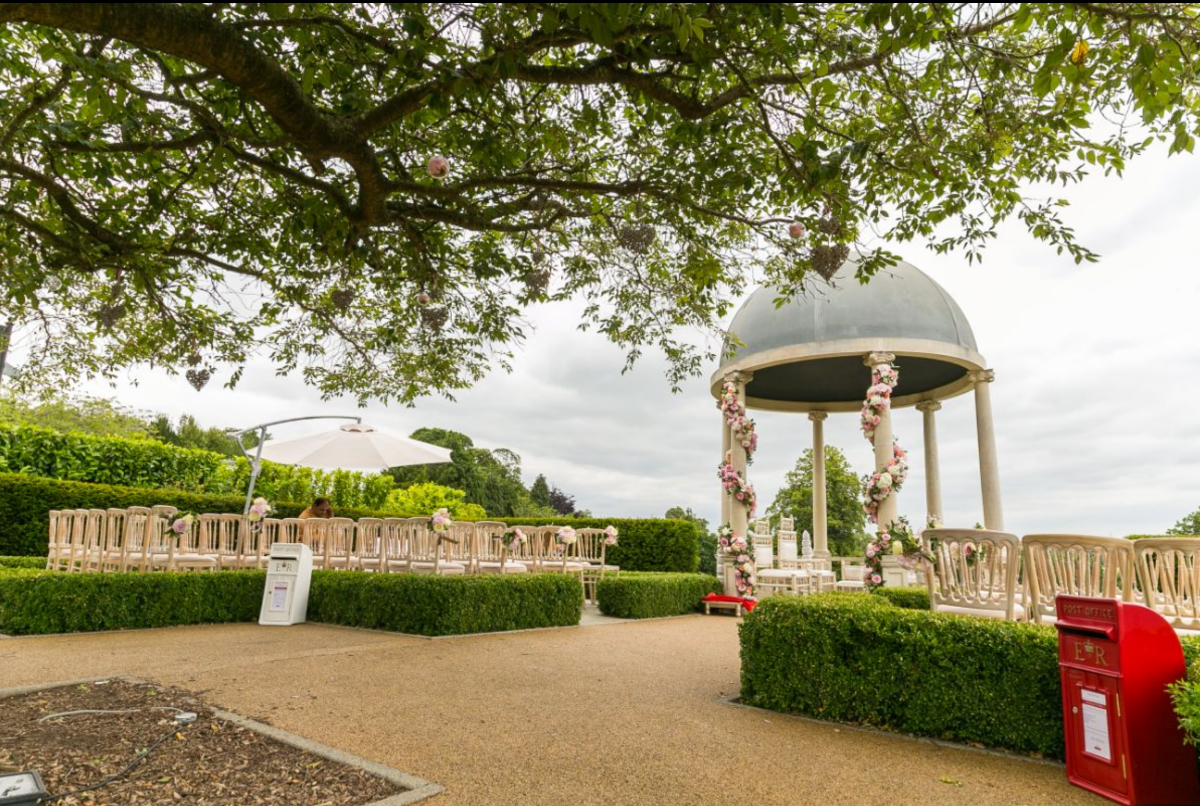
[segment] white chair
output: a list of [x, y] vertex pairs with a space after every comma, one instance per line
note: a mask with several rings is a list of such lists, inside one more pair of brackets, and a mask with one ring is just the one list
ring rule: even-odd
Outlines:
[[1200, 539], [1183, 537], [1173, 538], [1143, 538], [1133, 542], [1142, 603], [1164, 616], [1176, 631], [1188, 634], [1200, 634]]
[[599, 580], [603, 579], [608, 573], [619, 574], [620, 567], [606, 563], [606, 531], [600, 528], [581, 528], [576, 531], [577, 540], [571, 558], [583, 565], [582, 575], [585, 597], [589, 601], [596, 601], [596, 593]]
[[1036, 623], [1052, 623], [1056, 621], [1055, 597], [1059, 595], [1111, 598], [1134, 601], [1134, 542], [1119, 538], [1075, 535], [1027, 535], [1022, 538], [1024, 571], [1027, 594], [1026, 609]]
[[799, 569], [774, 568], [774, 554], [771, 536], [753, 533], [752, 549], [755, 567], [756, 591], [760, 599], [779, 594], [798, 594], [806, 591], [811, 578], [807, 571]]
[[535, 569], [542, 573], [562, 573], [578, 576], [582, 585], [583, 564], [570, 559], [570, 548], [558, 542], [557, 534], [561, 527], [555, 526], [534, 527], [531, 534], [526, 534], [533, 547]]
[[405, 538], [408, 548], [410, 571], [421, 574], [446, 575], [462, 575], [466, 573], [466, 568], [462, 563], [444, 561], [443, 544], [431, 527], [429, 518], [409, 518], [405, 524]]
[[440, 536], [443, 549], [443, 559], [450, 562], [461, 564], [467, 574], [477, 573], [478, 552], [477, 541], [477, 532], [475, 523], [454, 521], [449, 526]]
[[355, 526], [355, 534], [353, 562], [354, 566], [361, 570], [380, 571], [385, 570], [386, 549], [383, 538], [384, 520], [379, 518], [363, 517], [358, 520]]
[[353, 564], [355, 525], [354, 519], [342, 517], [325, 519], [324, 552], [323, 568], [337, 570], [349, 570]]
[[932, 567], [925, 573], [932, 611], [1010, 620], [1026, 620], [1025, 607], [1017, 601], [1021, 556], [1021, 541], [1017, 536], [999, 531], [939, 528], [925, 530], [923, 534], [926, 549], [933, 558]]
[[836, 581], [834, 586], [836, 590], [853, 592], [858, 591], [865, 591], [865, 580], [866, 566], [843, 561], [841, 567], [841, 579]]
[[51, 509], [48, 514], [48, 537], [46, 570], [56, 570], [60, 544], [59, 526], [60, 518], [60, 511]]
[[779, 555], [777, 564], [780, 569], [797, 571], [793, 578], [793, 586], [796, 593], [813, 593], [813, 576], [807, 569], [801, 568], [795, 531], [787, 531], [779, 530], [778, 535]]

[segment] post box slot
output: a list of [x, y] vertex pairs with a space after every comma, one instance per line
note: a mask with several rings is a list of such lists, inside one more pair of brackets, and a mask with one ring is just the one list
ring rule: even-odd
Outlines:
[[1056, 626], [1060, 632], [1073, 633], [1095, 636], [1102, 636], [1109, 640], [1116, 640], [1116, 625], [1087, 625], [1069, 622], [1064, 624], [1061, 620]]

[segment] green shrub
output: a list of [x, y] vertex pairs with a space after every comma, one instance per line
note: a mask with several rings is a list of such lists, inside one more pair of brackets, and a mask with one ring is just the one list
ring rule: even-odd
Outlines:
[[880, 587], [873, 592], [874, 595], [882, 597], [898, 607], [908, 609], [928, 611], [932, 608], [927, 587], [915, 587], [896, 588]]
[[[243, 511], [244, 496], [199, 494], [179, 491], [100, 485], [43, 478], [29, 475], [0, 473], [0, 554], [45, 556], [47, 551], [48, 515], [49, 510], [165, 505], [200, 513], [234, 513]], [[577, 528], [615, 525], [620, 531], [619, 544], [608, 549], [607, 560], [627, 571], [695, 571], [697, 559], [697, 530], [690, 521], [655, 519], [558, 519], [520, 519], [522, 524], [535, 525], [549, 524], [572, 525]], [[400, 516], [405, 514], [348, 507], [335, 507], [336, 515], [350, 518]], [[293, 517], [299, 514], [308, 504], [272, 500], [276, 517]], [[508, 518], [514, 525], [518, 519]]]
[[930, 613], [893, 607], [880, 597], [824, 595], [805, 597], [773, 597], [756, 607], [741, 626], [742, 698], [748, 704], [827, 719], [867, 724], [914, 734], [1063, 757], [1063, 735], [1056, 632], [1050, 627]]
[[37, 634], [143, 628], [208, 623], [241, 622], [257, 620], [266, 575], [261, 571], [236, 571], [213, 573], [136, 573], [72, 574], [27, 570], [11, 570], [0, 575], [0, 632], [12, 634]]
[[582, 589], [577, 578], [559, 574], [514, 574], [459, 577], [407, 574], [377, 574], [330, 571], [314, 572], [309, 607], [308, 620], [430, 636], [578, 625], [582, 609]]
[[597, 584], [597, 595], [599, 610], [606, 615], [621, 618], [647, 618], [680, 615], [697, 611], [702, 598], [709, 593], [721, 593], [721, 582], [708, 574], [676, 573], [635, 573], [623, 572], [616, 576], [607, 576]]
[[[82, 482], [139, 487], [176, 489], [195, 493], [236, 494], [246, 489], [251, 471], [244, 456], [233, 460], [213, 451], [178, 447], [148, 439], [133, 439], [61, 432], [34, 426], [0, 423], [0, 471]], [[339, 470], [321, 470], [264, 462], [256, 487], [260, 495], [273, 499], [310, 502], [314, 496], [328, 496], [335, 506], [382, 507], [395, 483], [391, 475]]]
[[718, 540], [716, 534], [705, 532], [698, 532], [699, 560], [697, 570], [701, 573], [716, 576], [717, 572], [716, 556], [718, 549]]
[[46, 564], [45, 557], [31, 556], [0, 556], [0, 568], [42, 569], [44, 569]]
[[[448, 635], [579, 624], [583, 592], [576, 578], [557, 574], [502, 575], [463, 577], [374, 574], [362, 572], [314, 571], [307, 620], [425, 635]], [[160, 627], [190, 624], [258, 621], [266, 572], [253, 570], [192, 573], [141, 573], [71, 574], [41, 570], [0, 568], [0, 634], [39, 634]]]
[[1165, 538], [1200, 538], [1200, 535], [1182, 535], [1160, 534], [1136, 534], [1132, 535], [1127, 535], [1126, 539], [1131, 540], [1135, 540]]

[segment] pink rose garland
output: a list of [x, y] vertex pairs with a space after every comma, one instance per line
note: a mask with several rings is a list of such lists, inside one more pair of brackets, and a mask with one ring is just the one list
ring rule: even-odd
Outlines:
[[725, 382], [718, 405], [724, 416], [726, 421], [732, 432], [732, 438], [745, 449], [748, 460], [757, 449], [758, 436], [755, 430], [755, 422], [746, 416], [746, 407], [739, 401], [736, 386], [731, 382]]

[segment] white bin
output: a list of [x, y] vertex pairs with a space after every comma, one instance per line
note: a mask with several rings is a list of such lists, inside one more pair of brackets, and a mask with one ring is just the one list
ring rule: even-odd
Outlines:
[[305, 622], [313, 565], [312, 552], [306, 545], [299, 543], [273, 543], [270, 550], [264, 595], [258, 624], [286, 626]]

